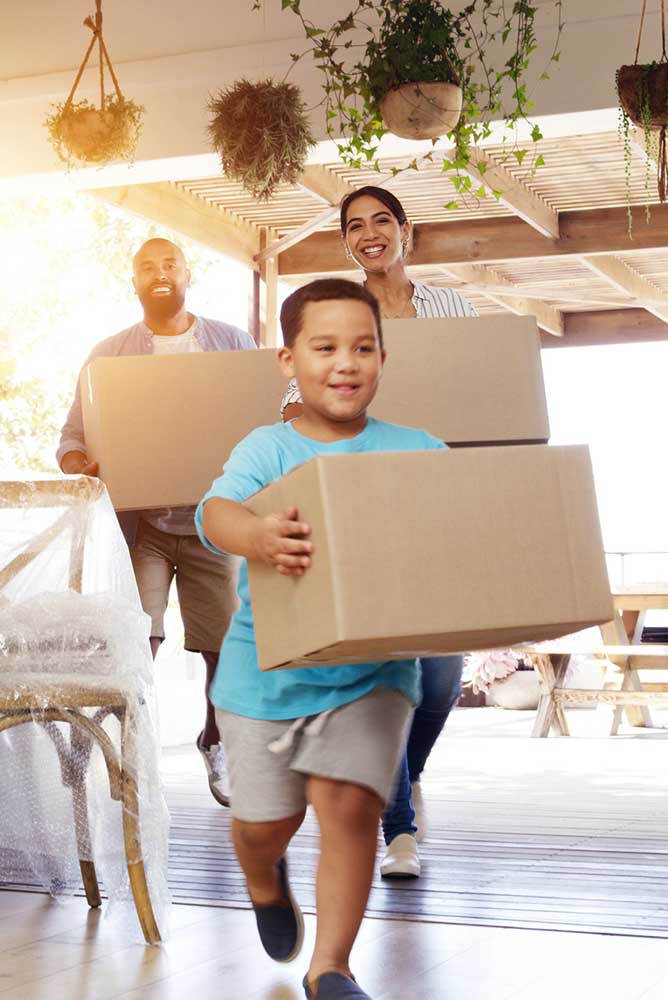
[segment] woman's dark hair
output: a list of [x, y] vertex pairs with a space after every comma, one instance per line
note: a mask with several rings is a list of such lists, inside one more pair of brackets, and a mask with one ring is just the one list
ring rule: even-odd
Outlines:
[[285, 347], [292, 348], [302, 326], [304, 309], [307, 303], [337, 300], [358, 300], [368, 305], [372, 311], [376, 325], [380, 347], [383, 348], [382, 326], [378, 301], [363, 285], [341, 278], [326, 278], [313, 281], [299, 288], [284, 301], [280, 313], [280, 320]]
[[401, 226], [408, 221], [401, 202], [391, 192], [379, 187], [367, 185], [347, 194], [342, 200], [340, 208], [340, 223], [341, 233], [345, 238], [347, 214], [350, 204], [359, 197], [366, 196], [372, 197], [384, 204]]

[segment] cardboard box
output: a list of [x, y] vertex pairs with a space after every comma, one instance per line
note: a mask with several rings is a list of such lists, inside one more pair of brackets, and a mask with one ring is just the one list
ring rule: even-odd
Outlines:
[[81, 393], [85, 439], [88, 456], [99, 463], [100, 473], [117, 511], [197, 503], [217, 477], [232, 448], [256, 427], [279, 421], [280, 402], [288, 383], [278, 368], [275, 350], [200, 352], [187, 355], [132, 356], [94, 359], [81, 374]]
[[260, 669], [361, 662], [472, 650], [554, 638], [613, 618], [613, 611], [597, 513], [591, 464], [587, 447], [511, 446], [427, 452], [331, 455], [318, 457], [276, 481], [247, 501], [247, 506], [259, 516], [297, 504], [300, 518], [311, 525], [315, 552], [311, 568], [301, 578], [285, 577], [258, 561], [248, 564]]
[[383, 325], [387, 359], [378, 393], [368, 413], [376, 418], [425, 429], [450, 445], [493, 443], [545, 443], [549, 437], [549, 426], [540, 354], [540, 343], [535, 317], [495, 315], [470, 319], [421, 319], [385, 320]]
[[[279, 421], [280, 402], [287, 384], [278, 367], [275, 350], [206, 352], [189, 355], [97, 358], [87, 366], [80, 379], [85, 439], [88, 455], [98, 462], [116, 510], [140, 509], [198, 503], [236, 444], [255, 427]], [[489, 318], [385, 321], [384, 327], [388, 358], [379, 391], [369, 411], [374, 417], [427, 430], [452, 445], [471, 443], [545, 442], [549, 434], [537, 329], [533, 317], [495, 316]]]

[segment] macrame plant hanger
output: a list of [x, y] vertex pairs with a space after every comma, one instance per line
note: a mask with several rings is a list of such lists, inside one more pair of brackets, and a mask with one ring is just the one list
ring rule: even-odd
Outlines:
[[103, 20], [102, 9], [102, 0], [96, 0], [96, 10], [95, 17], [89, 16], [85, 18], [83, 24], [92, 30], [93, 36], [84, 57], [64, 106], [65, 109], [69, 108], [72, 104], [76, 90], [95, 46], [97, 43], [99, 50], [100, 111], [104, 112], [106, 102], [104, 76], [105, 62], [109, 71], [120, 104], [122, 105], [125, 100], [122, 93], [103, 38], [102, 25]]
[[[657, 164], [658, 174], [658, 192], [661, 203], [665, 203], [668, 192], [667, 128], [668, 122], [668, 107], [664, 107], [655, 124], [650, 119], [650, 126], [659, 127]], [[666, 31], [665, 0], [661, 0], [661, 21], [662, 53], [658, 66], [668, 64], [668, 54], [666, 48]], [[641, 41], [646, 13], [647, 0], [643, 1], [639, 30], [635, 55], [634, 66], [638, 65]], [[641, 107], [651, 98], [645, 93], [648, 85], [644, 79], [641, 85]], [[643, 127], [645, 123], [642, 120], [639, 124]]]

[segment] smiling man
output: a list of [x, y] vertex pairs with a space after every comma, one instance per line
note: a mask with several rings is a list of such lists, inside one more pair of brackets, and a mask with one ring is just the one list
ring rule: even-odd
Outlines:
[[[194, 506], [119, 513], [118, 517], [129, 545], [142, 604], [151, 621], [151, 648], [154, 657], [164, 637], [164, 618], [171, 582], [175, 577], [187, 650], [201, 652], [206, 665], [206, 712], [204, 726], [196, 741], [205, 761], [211, 793], [222, 805], [229, 805], [224, 761], [214, 710], [207, 696], [214, 673], [222, 640], [236, 606], [235, 563], [230, 557], [213, 554], [202, 545], [195, 531]], [[96, 345], [85, 364], [98, 357], [156, 354], [172, 354], [256, 348], [250, 335], [229, 324], [192, 315], [184, 307], [191, 276], [181, 249], [170, 241], [157, 238], [146, 241], [133, 258], [133, 286], [143, 309], [143, 320]], [[83, 430], [79, 385], [61, 434], [57, 458], [63, 473], [97, 476], [97, 465], [87, 459]]]

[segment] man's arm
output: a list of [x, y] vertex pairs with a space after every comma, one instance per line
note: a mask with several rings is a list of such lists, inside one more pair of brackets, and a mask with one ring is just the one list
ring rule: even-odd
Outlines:
[[220, 550], [252, 559], [260, 560], [274, 567], [280, 574], [301, 576], [311, 564], [312, 544], [309, 539], [311, 527], [297, 520], [298, 510], [294, 507], [263, 517], [258, 517], [240, 504], [227, 499], [214, 497], [206, 501], [202, 509], [202, 528], [207, 540]]

